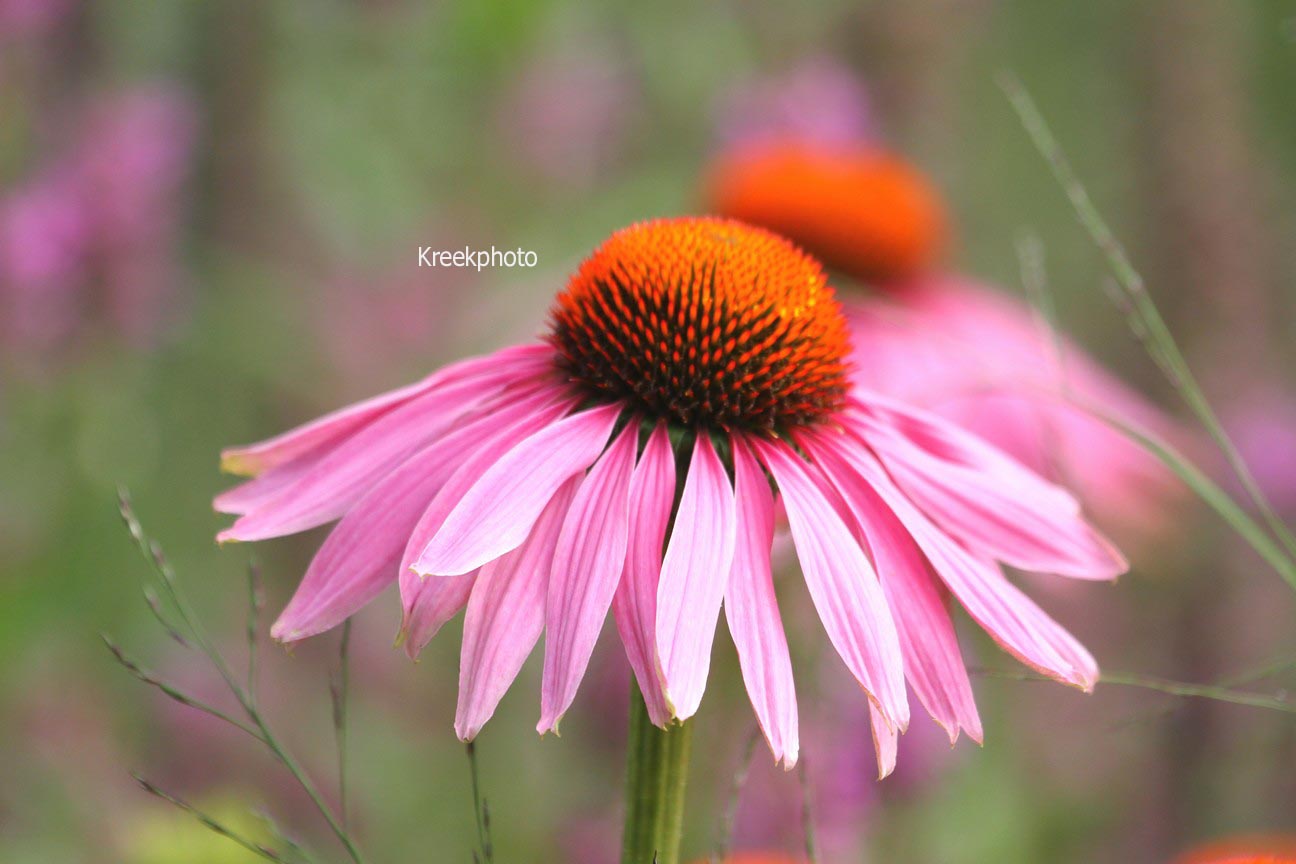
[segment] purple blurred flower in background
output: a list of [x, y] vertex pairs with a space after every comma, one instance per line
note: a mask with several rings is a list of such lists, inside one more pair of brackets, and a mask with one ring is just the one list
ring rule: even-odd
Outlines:
[[511, 145], [511, 155], [530, 171], [554, 185], [587, 187], [612, 165], [628, 137], [636, 109], [638, 92], [627, 68], [616, 60], [611, 49], [592, 49], [574, 55], [569, 52], [539, 55], [526, 65], [500, 107], [499, 124], [503, 139]]
[[812, 56], [780, 74], [758, 76], [743, 81], [727, 93], [717, 109], [717, 134], [721, 148], [785, 141], [790, 137], [819, 144], [848, 144], [873, 139], [876, 133], [869, 94], [852, 70], [829, 56]]
[[85, 198], [74, 174], [62, 168], [10, 192], [0, 202], [0, 311], [0, 333], [6, 342], [42, 348], [66, 337], [78, 313], [77, 291], [85, 276], [88, 228]]
[[[1261, 386], [1244, 395], [1225, 409], [1225, 425], [1268, 501], [1280, 512], [1296, 514], [1296, 394], [1277, 386]], [[1245, 500], [1244, 489], [1234, 488], [1234, 494]]]
[[34, 38], [42, 36], [53, 28], [72, 6], [71, 0], [0, 0], [0, 41], [10, 38]]
[[174, 254], [183, 180], [188, 172], [194, 140], [195, 113], [187, 97], [167, 85], [149, 85], [94, 100], [73, 123], [72, 140], [59, 146], [53, 159], [24, 182], [0, 195], [0, 333], [14, 353], [42, 352], [73, 340], [80, 329], [99, 324], [135, 343], [148, 342], [176, 309], [178, 275]]
[[183, 94], [165, 84], [137, 88], [92, 106], [85, 116], [75, 157], [89, 205], [93, 247], [89, 250], [102, 269], [103, 311], [109, 322], [130, 338], [137, 340], [150, 338], [171, 310], [178, 278], [174, 257], [181, 186], [188, 172], [194, 141], [196, 119], [193, 108]]
[[806, 710], [805, 778], [795, 776], [755, 761], [743, 789], [732, 841], [735, 849], [800, 849], [804, 833], [801, 783], [809, 782], [810, 811], [817, 846], [824, 861], [859, 861], [874, 817], [887, 802], [912, 799], [922, 795], [967, 752], [965, 748], [954, 748], [940, 726], [921, 717], [898, 742], [903, 754], [894, 771], [882, 784], [876, 781], [881, 772], [869, 733], [869, 710], [854, 698], [843, 671], [834, 663], [823, 663], [812, 710]]

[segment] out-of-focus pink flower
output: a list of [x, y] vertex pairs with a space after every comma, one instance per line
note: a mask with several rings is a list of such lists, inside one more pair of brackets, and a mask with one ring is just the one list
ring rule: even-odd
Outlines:
[[[1230, 405], [1224, 412], [1226, 428], [1266, 497], [1273, 506], [1282, 512], [1296, 512], [1296, 399], [1291, 392], [1276, 386], [1251, 391]], [[1244, 493], [1230, 471], [1235, 496], [1244, 497]]]
[[1103, 369], [1069, 341], [1050, 332], [1046, 323], [1024, 304], [960, 277], [934, 277], [909, 284], [889, 298], [856, 297], [846, 304], [854, 336], [855, 377], [861, 387], [926, 407], [990, 440], [1035, 471], [1077, 491], [1103, 523], [1156, 531], [1168, 515], [1166, 507], [1179, 488], [1171, 473], [1147, 451], [1075, 403], [1081, 402], [1163, 437], [1174, 438], [1178, 433], [1158, 408]]
[[70, 0], [0, 0], [0, 44], [7, 38], [37, 38], [49, 32], [63, 17], [72, 5]]
[[610, 52], [588, 51], [540, 56], [524, 69], [500, 109], [499, 123], [502, 135], [521, 164], [555, 185], [588, 185], [613, 163], [632, 126], [637, 94], [627, 69], [615, 61]]
[[70, 337], [79, 328], [103, 318], [111, 329], [135, 340], [150, 338], [175, 305], [177, 274], [174, 262], [181, 184], [187, 172], [195, 126], [192, 108], [179, 92], [161, 85], [142, 87], [92, 102], [76, 127], [74, 143], [34, 179], [0, 199], [0, 308], [6, 312], [6, 334], [16, 346], [44, 349]]
[[[819, 696], [803, 716], [806, 745], [803, 753], [811, 804], [813, 827], [821, 854], [826, 861], [856, 861], [874, 815], [884, 802], [913, 798], [934, 785], [934, 781], [953, 766], [963, 752], [952, 747], [948, 735], [935, 723], [919, 718], [901, 740], [896, 770], [883, 785], [873, 781], [885, 768], [879, 764], [870, 733], [869, 708], [851, 697], [851, 686], [835, 663], [820, 671]], [[743, 789], [732, 840], [736, 848], [796, 848], [804, 833], [801, 780], [775, 774], [760, 765], [753, 765]]]
[[776, 143], [794, 139], [821, 145], [852, 145], [872, 139], [876, 132], [868, 92], [850, 69], [828, 55], [806, 58], [785, 72], [755, 77], [741, 82], [724, 96], [717, 110], [716, 127], [722, 149]]
[[94, 253], [102, 269], [104, 313], [119, 330], [136, 340], [148, 338], [174, 309], [178, 275], [175, 258], [182, 184], [188, 172], [196, 125], [195, 113], [186, 98], [172, 87], [153, 85], [132, 90], [92, 107], [85, 120], [76, 158], [87, 198], [94, 204], [89, 216], [93, 221]]
[[85, 250], [89, 231], [84, 193], [76, 178], [64, 170], [37, 179], [0, 200], [0, 313], [0, 333], [9, 343], [45, 347], [68, 336], [83, 310], [79, 289], [86, 276]]
[[616, 860], [621, 847], [619, 808], [613, 807], [600, 816], [570, 821], [561, 832], [560, 843], [563, 854], [562, 860], [568, 864], [604, 864], [609, 861]]
[[906, 680], [953, 742], [962, 731], [980, 741], [981, 725], [947, 607], [947, 590], [1013, 655], [1058, 680], [1089, 691], [1098, 677], [1091, 654], [1002, 575], [999, 563], [1082, 579], [1112, 579], [1126, 568], [1123, 558], [1081, 518], [1077, 501], [984, 442], [937, 418], [884, 397], [849, 393], [846, 323], [819, 264], [776, 235], [732, 221], [705, 218], [647, 221], [615, 233], [584, 263], [554, 304], [548, 339], [454, 364], [411, 386], [351, 406], [268, 441], [225, 451], [223, 467], [255, 478], [217, 497], [216, 508], [240, 516], [218, 539], [252, 541], [290, 534], [338, 520], [271, 634], [284, 641], [300, 640], [338, 625], [396, 580], [401, 589], [407, 650], [413, 655], [466, 604], [456, 732], [473, 739], [545, 632], [540, 731], [554, 730], [574, 698], [610, 609], [654, 723], [692, 717], [703, 697], [722, 600], [752, 705], [776, 761], [797, 762], [799, 735], [791, 663], [769, 569], [778, 488], [810, 596], [834, 648], [867, 696], [881, 774], [893, 770], [898, 736], [909, 724]]

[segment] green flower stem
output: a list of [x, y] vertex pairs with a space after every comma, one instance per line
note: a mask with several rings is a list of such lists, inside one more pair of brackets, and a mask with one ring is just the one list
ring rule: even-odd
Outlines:
[[654, 726], [649, 718], [643, 697], [636, 686], [632, 686], [627, 763], [626, 809], [621, 864], [678, 864], [692, 732], [692, 721], [663, 730]]

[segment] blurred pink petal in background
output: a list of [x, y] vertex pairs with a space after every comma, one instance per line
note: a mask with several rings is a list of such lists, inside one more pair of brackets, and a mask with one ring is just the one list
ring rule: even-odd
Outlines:
[[1163, 437], [1175, 438], [1180, 432], [1158, 408], [1105, 370], [1064, 337], [1054, 337], [1043, 318], [1018, 301], [961, 277], [937, 276], [906, 285], [893, 299], [855, 297], [846, 304], [855, 337], [856, 380], [860, 386], [927, 407], [992, 441], [1036, 471], [1075, 490], [1101, 523], [1154, 532], [1164, 525], [1179, 487], [1170, 472], [1145, 450], [1067, 398], [1073, 398]]
[[[1224, 410], [1224, 421], [1227, 429], [1264, 494], [1275, 508], [1282, 512], [1296, 512], [1296, 394], [1272, 385], [1266, 385], [1244, 394]], [[1233, 493], [1240, 498], [1245, 496], [1233, 481]]]
[[787, 70], [746, 79], [727, 93], [717, 110], [717, 132], [721, 148], [783, 141], [791, 136], [818, 144], [847, 144], [870, 140], [876, 133], [869, 94], [858, 78], [848, 67], [827, 55], [805, 58]]

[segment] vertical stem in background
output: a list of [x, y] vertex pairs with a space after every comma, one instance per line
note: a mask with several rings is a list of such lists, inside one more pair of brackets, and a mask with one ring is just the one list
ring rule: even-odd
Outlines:
[[349, 646], [353, 619], [347, 618], [343, 625], [339, 649], [339, 665], [330, 686], [333, 704], [333, 716], [337, 751], [340, 819], [344, 829], [348, 827], [348, 784], [347, 757], [349, 678]]
[[649, 718], [643, 697], [636, 686], [632, 686], [627, 757], [626, 812], [623, 835], [622, 864], [678, 864], [692, 729], [691, 721], [663, 730], [654, 726]]

